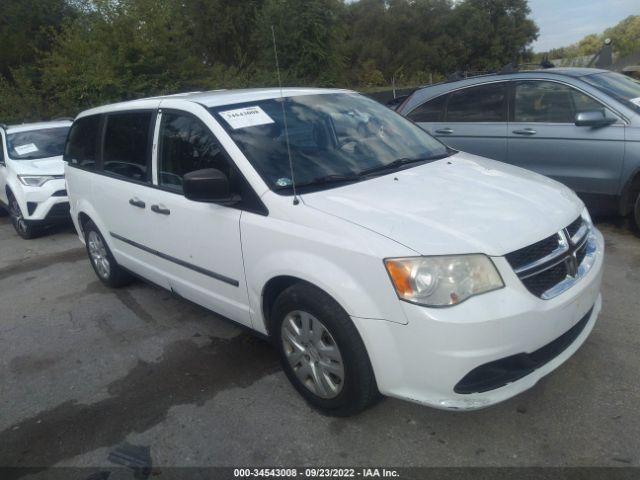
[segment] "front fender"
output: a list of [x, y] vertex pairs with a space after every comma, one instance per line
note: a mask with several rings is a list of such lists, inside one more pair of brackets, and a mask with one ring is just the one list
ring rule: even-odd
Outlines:
[[271, 279], [282, 276], [293, 277], [314, 285], [324, 291], [337, 301], [350, 316], [373, 319], [381, 319], [406, 324], [407, 320], [387, 275], [382, 261], [366, 261], [350, 262], [347, 269], [324, 256], [299, 250], [292, 251], [277, 251], [263, 255], [256, 261], [248, 264], [247, 272], [248, 294], [255, 328], [264, 333], [268, 331], [267, 320], [262, 309], [264, 288]]

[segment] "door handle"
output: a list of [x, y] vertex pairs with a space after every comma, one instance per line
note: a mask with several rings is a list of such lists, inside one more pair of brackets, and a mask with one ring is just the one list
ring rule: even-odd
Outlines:
[[530, 128], [524, 128], [526, 129], [518, 130], [514, 130], [513, 133], [519, 135], [534, 135], [537, 133], [534, 129]]
[[170, 210], [162, 206], [155, 204], [151, 206], [151, 211], [155, 212], [156, 213], [166, 215], [170, 215]]
[[453, 131], [452, 129], [447, 127], [448, 128], [439, 129], [435, 130], [435, 133], [448, 135], [453, 133]]
[[129, 204], [136, 207], [141, 208], [145, 208], [146, 206], [145, 202], [144, 202], [140, 200], [136, 197], [129, 199]]

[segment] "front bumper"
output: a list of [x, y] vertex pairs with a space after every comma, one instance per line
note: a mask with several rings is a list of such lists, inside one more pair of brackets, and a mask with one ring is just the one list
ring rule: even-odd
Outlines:
[[[402, 302], [409, 324], [403, 325], [393, 322], [352, 317], [366, 345], [381, 393], [439, 408], [472, 410], [498, 403], [532, 387], [541, 378], [562, 364], [584, 343], [595, 323], [601, 308], [600, 288], [603, 268], [604, 242], [602, 235], [594, 227], [593, 232], [596, 251], [591, 269], [573, 287], [551, 300], [542, 300], [527, 291], [504, 258], [493, 259], [505, 282], [505, 288], [472, 298], [455, 307], [435, 309]], [[548, 359], [522, 376], [497, 388], [473, 393], [456, 393], [456, 385], [474, 369], [506, 358], [523, 354], [534, 354], [567, 334], [580, 320], [584, 322], [573, 331], [579, 330]]]
[[49, 223], [53, 223], [69, 219], [69, 201], [66, 190], [65, 179], [57, 179], [46, 182], [42, 187], [22, 187], [22, 200], [20, 205], [25, 221], [29, 222], [38, 223], [42, 222]]

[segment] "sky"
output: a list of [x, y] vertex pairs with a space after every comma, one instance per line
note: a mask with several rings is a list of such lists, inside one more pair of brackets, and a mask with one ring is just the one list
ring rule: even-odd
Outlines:
[[640, 0], [529, 0], [529, 5], [532, 11], [531, 16], [539, 28], [539, 39], [533, 43], [534, 52], [542, 52], [550, 49], [569, 45], [578, 41], [588, 34], [595, 33], [601, 33], [607, 28], [613, 26], [626, 17], [633, 14], [640, 14]]

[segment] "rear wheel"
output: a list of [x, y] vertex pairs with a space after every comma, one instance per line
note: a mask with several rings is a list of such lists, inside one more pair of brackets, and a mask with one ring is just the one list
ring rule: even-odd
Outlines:
[[101, 233], [92, 221], [88, 220], [84, 225], [84, 233], [87, 252], [92, 266], [97, 276], [105, 285], [116, 288], [128, 285], [134, 280], [133, 276], [123, 269], [118, 265]]
[[38, 236], [41, 231], [40, 227], [25, 220], [23, 214], [16, 198], [12, 194], [9, 197], [9, 213], [11, 218], [12, 224], [18, 235], [24, 239], [32, 239]]
[[636, 199], [633, 212], [634, 221], [636, 229], [636, 231], [640, 232], [640, 192], [636, 198]]
[[305, 282], [291, 286], [279, 295], [274, 304], [272, 312], [273, 323], [272, 330], [285, 373], [298, 392], [313, 406], [329, 415], [346, 416], [358, 413], [374, 403], [379, 397], [375, 379], [365, 347], [355, 326], [346, 312], [326, 293]]

